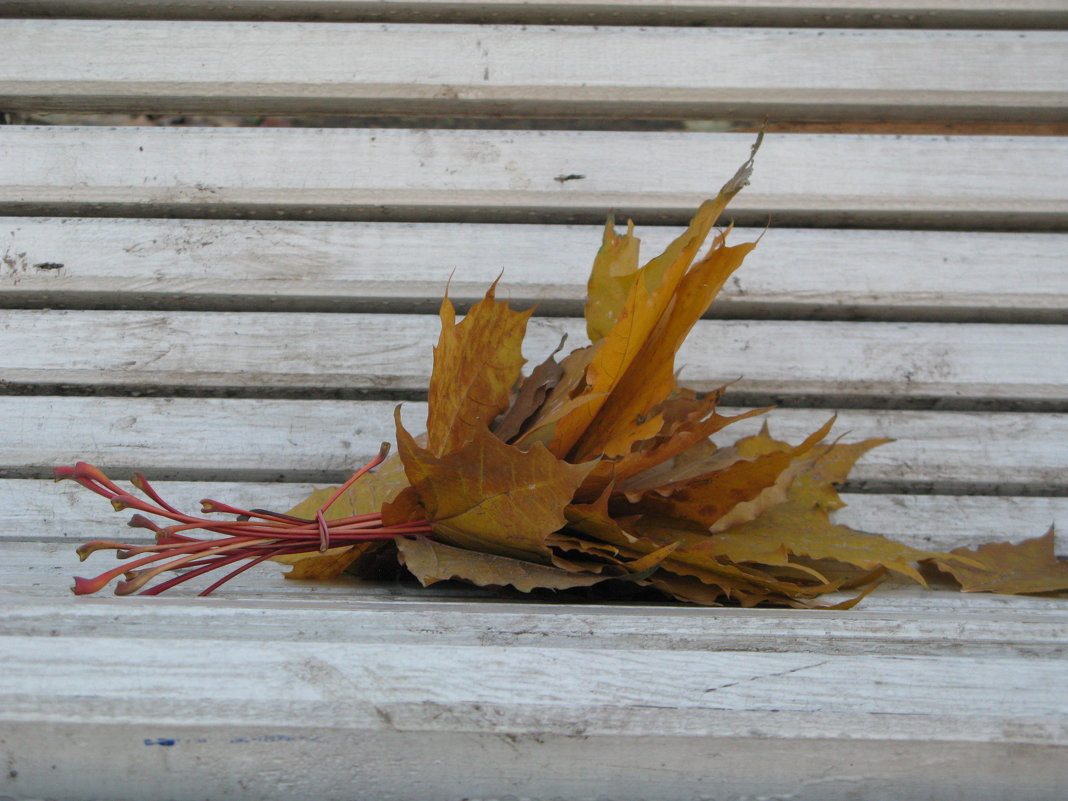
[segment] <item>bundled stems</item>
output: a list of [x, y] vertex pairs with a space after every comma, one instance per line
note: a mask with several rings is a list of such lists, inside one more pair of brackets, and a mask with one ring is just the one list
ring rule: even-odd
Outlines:
[[[165, 501], [142, 474], [136, 474], [131, 483], [150, 500], [131, 495], [109, 479], [99, 468], [85, 462], [55, 469], [55, 480], [72, 480], [109, 500], [117, 511], [131, 509], [175, 521], [171, 526], [160, 526], [142, 513], [133, 515], [128, 525], [153, 531], [157, 537], [155, 545], [131, 546], [127, 543], [98, 540], [84, 544], [76, 550], [82, 561], [97, 550], [115, 550], [117, 558], [135, 560], [91, 578], [76, 577], [72, 590], [76, 595], [95, 593], [122, 576], [114, 588], [117, 595], [156, 595], [195, 577], [233, 565], [239, 565], [198, 594], [204, 597], [241, 573], [269, 558], [315, 552], [404, 536], [430, 536], [430, 522], [423, 520], [386, 526], [378, 512], [327, 520], [325, 513], [356, 481], [384, 460], [390, 446], [385, 442], [378, 455], [346, 481], [316, 512], [313, 520], [261, 509], [247, 510], [209, 499], [201, 500], [202, 512], [235, 515], [235, 520], [221, 520], [187, 515]], [[150, 587], [145, 586], [159, 575], [174, 571], [185, 571]], [[203, 540], [184, 533], [199, 530], [220, 536]]]

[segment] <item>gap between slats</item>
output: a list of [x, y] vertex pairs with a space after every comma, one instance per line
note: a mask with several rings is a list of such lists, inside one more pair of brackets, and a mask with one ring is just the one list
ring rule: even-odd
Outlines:
[[571, 0], [492, 0], [474, 3], [455, 0], [273, 0], [172, 0], [162, 3], [139, 0], [9, 0], [0, 7], [0, 16], [84, 17], [89, 18], [316, 21], [334, 22], [375, 21], [387, 22], [684, 26], [742, 26], [1003, 29], [1044, 29], [1068, 27], [1068, 9], [1054, 0], [966, 0], [949, 4], [941, 0], [761, 0], [746, 2], [735, 0]]

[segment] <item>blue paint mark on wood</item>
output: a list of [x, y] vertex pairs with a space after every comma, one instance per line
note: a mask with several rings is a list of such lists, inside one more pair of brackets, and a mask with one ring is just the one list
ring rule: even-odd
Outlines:
[[[246, 737], [239, 737], [231, 738], [227, 742], [232, 744], [271, 743], [308, 742], [319, 742], [321, 738], [317, 736], [298, 736], [282, 734], [273, 734], [269, 735], [254, 735]], [[208, 743], [208, 738], [198, 737], [200, 738], [147, 738], [143, 740], [145, 746], [156, 746], [171, 747], [181, 743], [185, 744], [198, 743]]]

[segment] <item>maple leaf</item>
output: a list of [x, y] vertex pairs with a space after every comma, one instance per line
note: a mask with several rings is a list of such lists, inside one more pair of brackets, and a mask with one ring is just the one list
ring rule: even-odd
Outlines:
[[[792, 471], [800, 472], [805, 467], [801, 459], [825, 437], [833, 423], [833, 418], [797, 447], [758, 454], [754, 459], [740, 459], [717, 471], [645, 492], [635, 501], [629, 501], [622, 505], [627, 512], [648, 514], [693, 521], [709, 529], [729, 515], [731, 522], [743, 519], [732, 512], [739, 507], [754, 502], [766, 491], [781, 485], [780, 479], [785, 475], [787, 487], [793, 479]], [[754, 517], [759, 511], [759, 505], [754, 505], [748, 517]], [[782, 491], [785, 500], [785, 486]]]
[[[587, 372], [586, 402], [576, 407], [556, 423], [550, 451], [578, 462], [608, 451], [624, 453], [623, 444], [612, 439], [621, 437], [633, 443], [660, 429], [656, 420], [636, 423], [639, 415], [666, 398], [674, 387], [673, 356], [682, 339], [751, 246], [727, 249], [724, 238], [718, 236], [711, 252], [688, 275], [687, 271], [701, 246], [730, 200], [745, 186], [752, 168], [752, 156], [714, 198], [702, 204], [687, 228], [665, 251], [642, 267], [634, 277], [625, 301], [612, 326], [598, 343]], [[760, 143], [759, 138], [753, 149], [754, 156]]]
[[425, 587], [442, 580], [459, 579], [482, 587], [496, 587], [511, 586], [520, 591], [529, 592], [535, 589], [566, 589], [589, 586], [605, 581], [609, 576], [586, 573], [575, 573], [556, 567], [504, 556], [455, 547], [426, 538], [398, 540], [397, 546], [402, 563]]
[[922, 584], [927, 583], [912, 564], [933, 555], [892, 541], [880, 535], [858, 532], [844, 526], [832, 524], [821, 510], [805, 507], [795, 502], [787, 502], [772, 507], [745, 524], [711, 536], [703, 546], [710, 554], [726, 558], [734, 562], [751, 562], [766, 565], [789, 565], [791, 555], [840, 561], [869, 570], [882, 566], [909, 577]]
[[958, 581], [965, 592], [990, 592], [1012, 594], [1057, 592], [1068, 590], [1068, 560], [1057, 559], [1054, 550], [1055, 535], [1052, 527], [1044, 535], [1015, 544], [1008, 542], [983, 544], [975, 549], [959, 548], [951, 552], [955, 556], [967, 557], [972, 563], [937, 558], [933, 561], [942, 570], [950, 574]]
[[557, 459], [538, 443], [526, 451], [504, 443], [487, 429], [472, 429], [467, 443], [440, 457], [420, 447], [402, 425], [399, 407], [396, 413], [398, 451], [411, 486], [424, 508], [437, 538], [452, 545], [499, 555], [545, 562], [551, 554], [545, 538], [566, 523], [564, 510], [593, 465], [574, 465]]
[[528, 422], [545, 403], [550, 393], [566, 375], [565, 367], [556, 361], [555, 356], [562, 348], [567, 338], [565, 334], [556, 350], [532, 371], [531, 375], [523, 380], [515, 393], [507, 410], [495, 420], [492, 426], [493, 433], [505, 442], [511, 442], [517, 438]]
[[755, 409], [732, 416], [722, 416], [715, 411], [723, 392], [722, 388], [703, 397], [698, 397], [693, 393], [682, 392], [678, 397], [663, 402], [657, 409], [664, 424], [656, 436], [642, 443], [639, 449], [633, 448], [618, 460], [613, 462], [613, 476], [618, 481], [625, 481], [669, 460], [708, 440], [711, 436], [732, 423], [768, 412], [771, 407]]
[[453, 451], [468, 441], [473, 433], [487, 428], [497, 416], [508, 408], [512, 389], [519, 377], [524, 362], [521, 347], [531, 310], [520, 312], [510, 310], [507, 303], [495, 300], [496, 281], [481, 301], [474, 305], [460, 323], [456, 325], [454, 307], [446, 295], [440, 308], [441, 330], [438, 344], [434, 349], [434, 364], [429, 387], [427, 430], [428, 448], [436, 456]]
[[634, 236], [633, 221], [628, 220], [626, 233], [620, 237], [615, 229], [613, 216], [609, 215], [604, 233], [602, 245], [595, 258], [587, 286], [587, 298], [584, 312], [589, 340], [595, 343], [601, 340], [611, 331], [624, 307], [638, 274], [640, 240]]

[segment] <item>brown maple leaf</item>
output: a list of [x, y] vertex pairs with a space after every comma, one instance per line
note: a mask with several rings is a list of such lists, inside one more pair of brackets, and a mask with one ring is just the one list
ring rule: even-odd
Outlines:
[[1054, 530], [1052, 526], [1044, 535], [1017, 543], [1004, 542], [983, 544], [974, 549], [957, 548], [951, 554], [968, 558], [969, 562], [935, 557], [934, 563], [942, 570], [950, 574], [958, 581], [965, 592], [989, 592], [1015, 594], [1058, 592], [1068, 590], [1068, 560], [1058, 559], [1054, 552]]
[[502, 442], [487, 429], [473, 431], [465, 444], [440, 457], [418, 446], [401, 424], [398, 408], [396, 424], [399, 453], [412, 489], [426, 512], [436, 539], [469, 550], [546, 562], [551, 553], [545, 538], [566, 523], [564, 510], [593, 465], [573, 465], [555, 458], [539, 443], [525, 451]]

